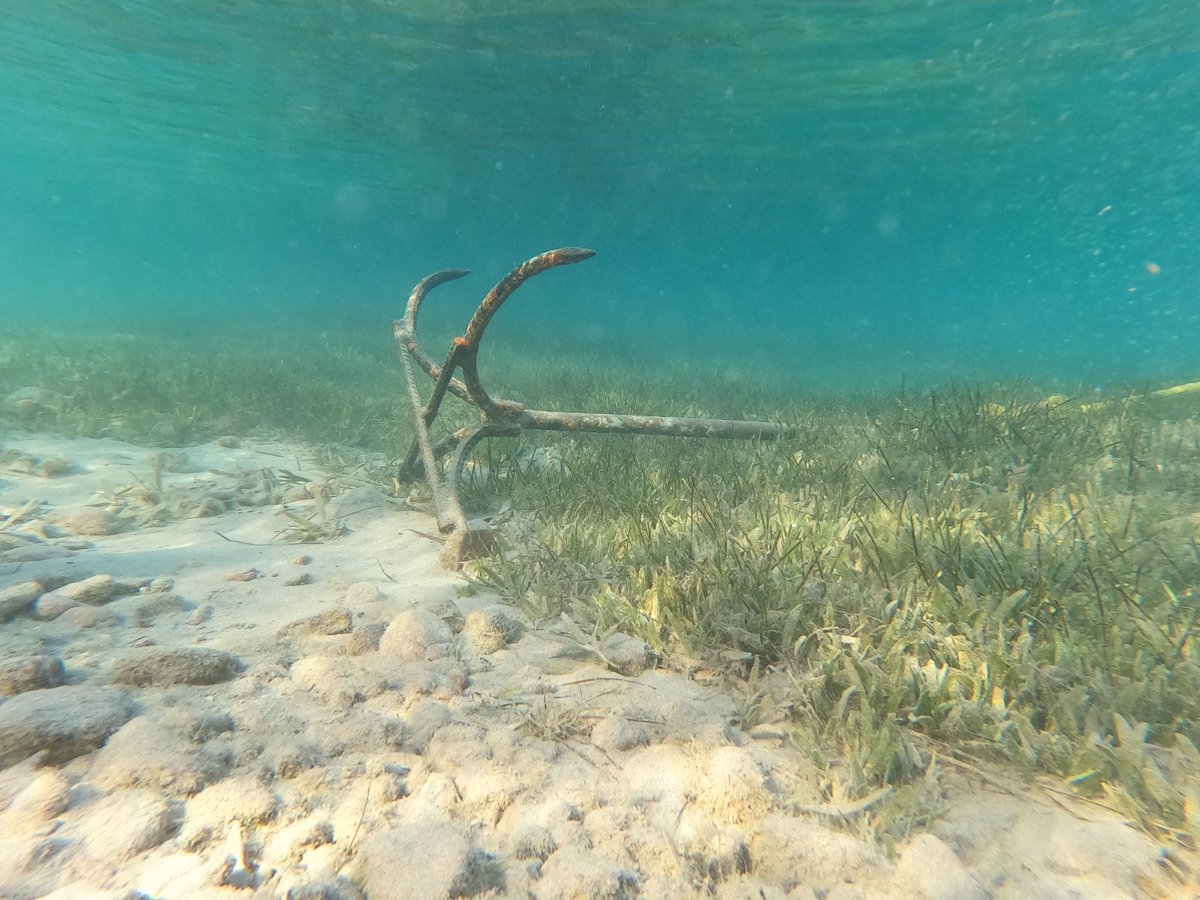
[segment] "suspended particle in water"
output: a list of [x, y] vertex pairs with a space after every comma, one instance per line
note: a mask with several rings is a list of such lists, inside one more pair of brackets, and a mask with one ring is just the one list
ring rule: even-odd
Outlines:
[[1152, 261], [1145, 262], [1144, 268], [1148, 275], [1155, 276], [1161, 274], [1162, 270], [1160, 265]]

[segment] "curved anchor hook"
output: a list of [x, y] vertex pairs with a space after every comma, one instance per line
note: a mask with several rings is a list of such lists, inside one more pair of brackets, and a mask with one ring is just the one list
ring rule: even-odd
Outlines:
[[[457, 484], [470, 451], [485, 437], [516, 437], [526, 430], [640, 433], [673, 436], [767, 440], [799, 434], [799, 427], [790, 424], [732, 420], [532, 410], [517, 402], [494, 399], [483, 386], [477, 368], [477, 352], [490, 320], [516, 289], [528, 279], [553, 267], [578, 263], [595, 255], [591, 249], [561, 248], [535, 256], [515, 268], [490, 290], [474, 313], [463, 336], [454, 338], [444, 363], [439, 367], [424, 351], [417, 336], [417, 318], [424, 299], [432, 288], [468, 274], [467, 270], [444, 270], [428, 276], [417, 284], [409, 299], [404, 319], [393, 322], [393, 334], [400, 350], [410, 400], [413, 406], [416, 435], [400, 469], [401, 477], [414, 473], [419, 460], [433, 497], [440, 530], [448, 535], [443, 562], [456, 567], [466, 551], [487, 547], [490, 528], [471, 528], [457, 496]], [[428, 431], [448, 391], [479, 410], [480, 423], [459, 430], [448, 440], [434, 446]], [[418, 365], [435, 383], [429, 401], [421, 401], [414, 372]], [[437, 459], [453, 451], [444, 479], [438, 478]], [[462, 379], [453, 377], [456, 370], [461, 370]]]

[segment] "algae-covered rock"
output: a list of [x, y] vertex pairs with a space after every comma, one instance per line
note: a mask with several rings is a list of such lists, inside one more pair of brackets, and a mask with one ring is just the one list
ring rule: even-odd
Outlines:
[[520, 635], [521, 625], [503, 610], [494, 608], [471, 611], [466, 617], [464, 622], [463, 633], [477, 654], [486, 655], [496, 652], [506, 646]]
[[214, 649], [190, 647], [150, 648], [138, 651], [117, 662], [113, 667], [111, 678], [116, 683], [139, 687], [165, 687], [184, 684], [199, 685], [215, 684], [231, 679], [241, 671], [243, 664], [237, 657], [227, 652]]
[[65, 676], [63, 662], [58, 657], [46, 655], [33, 655], [0, 659], [0, 695], [10, 696], [33, 690], [56, 687], [64, 684]]
[[62, 686], [22, 693], [0, 705], [0, 767], [7, 767], [41, 750], [47, 751], [47, 762], [60, 763], [96, 749], [129, 718], [130, 710], [126, 697], [121, 691], [106, 687], [80, 686]]
[[404, 661], [425, 661], [447, 654], [452, 646], [453, 634], [447, 623], [434, 614], [423, 610], [407, 610], [394, 618], [380, 639], [379, 651], [387, 655], [394, 656]]
[[45, 589], [39, 581], [30, 581], [10, 586], [0, 590], [0, 622], [6, 621], [28, 610], [39, 597], [43, 594]]

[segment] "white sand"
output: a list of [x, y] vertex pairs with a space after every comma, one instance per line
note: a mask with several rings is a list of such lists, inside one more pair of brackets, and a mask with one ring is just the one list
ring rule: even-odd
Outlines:
[[[1158, 866], [1160, 847], [1110, 813], [1046, 789], [942, 768], [943, 814], [889, 857], [862, 839], [857, 815], [841, 817], [801, 748], [790, 745], [783, 722], [738, 730], [739, 705], [702, 666], [689, 675], [650, 667], [641, 643], [614, 635], [600, 648], [568, 621], [535, 628], [494, 596], [458, 597], [462, 579], [439, 568], [433, 523], [353, 473], [333, 479], [328, 501], [282, 473], [329, 482], [306, 448], [273, 443], [195, 447], [167, 454], [112, 441], [9, 435], [0, 446], [0, 681], [8, 695], [0, 704], [0, 898], [150, 897], [431, 898], [452, 896], [822, 898], [1111, 898], [1186, 895]], [[287, 508], [341, 534], [318, 545], [286, 543]]]

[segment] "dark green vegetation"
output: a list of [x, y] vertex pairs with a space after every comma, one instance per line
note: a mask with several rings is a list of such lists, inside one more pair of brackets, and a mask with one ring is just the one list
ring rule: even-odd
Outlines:
[[[975, 764], [1000, 760], [1065, 778], [1065, 786], [1119, 808], [1150, 832], [1189, 843], [1200, 830], [1200, 674], [1192, 639], [1200, 614], [1200, 411], [1194, 394], [1159, 400], [1121, 399], [1090, 407], [1035, 391], [952, 387], [926, 392], [837, 400], [800, 397], [790, 388], [725, 378], [706, 401], [704, 381], [683, 370], [627, 376], [596, 364], [558, 371], [490, 354], [484, 368], [505, 373], [495, 393], [551, 408], [781, 418], [801, 424], [802, 439], [760, 444], [634, 437], [533, 435], [528, 442], [491, 441], [476, 454], [466, 501], [478, 509], [510, 503], [515, 513], [495, 554], [474, 564], [472, 575], [538, 615], [571, 614], [637, 634], [666, 655], [720, 660], [722, 651], [739, 650], [753, 657], [747, 721], [769, 700], [851, 801], [892, 785], [889, 802], [872, 807], [877, 832], [887, 835], [929, 811], [939, 760]], [[199, 352], [129, 340], [83, 343], [70, 340], [0, 344], [1, 393], [33, 387], [5, 405], [6, 420], [68, 433], [178, 443], [255, 429], [401, 454], [408, 440], [397, 365], [386, 347], [371, 356], [331, 339], [317, 359], [268, 346]]]

